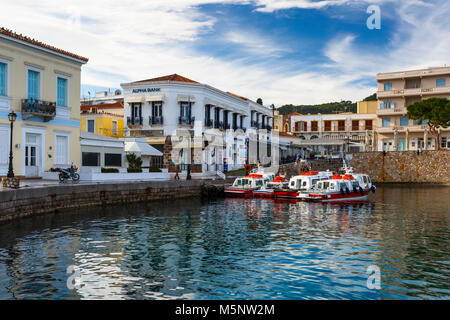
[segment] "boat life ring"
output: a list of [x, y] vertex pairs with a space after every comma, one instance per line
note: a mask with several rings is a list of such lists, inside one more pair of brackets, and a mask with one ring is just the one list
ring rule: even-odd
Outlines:
[[247, 164], [247, 165], [244, 166], [244, 170], [248, 173], [252, 170], [252, 166]]

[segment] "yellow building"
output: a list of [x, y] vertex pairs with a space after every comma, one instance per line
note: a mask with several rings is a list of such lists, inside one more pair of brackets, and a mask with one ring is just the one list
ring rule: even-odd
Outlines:
[[124, 129], [123, 106], [123, 102], [115, 102], [115, 103], [91, 105], [85, 105], [81, 106], [81, 130], [114, 138], [120, 138], [124, 137]]
[[33, 177], [41, 177], [45, 171], [55, 167], [67, 167], [72, 163], [80, 168], [80, 89], [81, 67], [88, 59], [66, 51], [50, 46], [0, 27], [0, 138], [0, 175], [4, 176], [8, 173], [10, 142], [10, 124], [8, 118], [8, 114], [13, 111], [17, 114], [17, 119], [14, 124], [13, 139], [13, 168], [16, 176]]
[[358, 102], [357, 103], [357, 113], [360, 114], [376, 114], [378, 103], [377, 101], [360, 101]]

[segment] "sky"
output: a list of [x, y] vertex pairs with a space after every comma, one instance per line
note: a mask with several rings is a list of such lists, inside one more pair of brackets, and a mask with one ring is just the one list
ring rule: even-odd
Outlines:
[[[82, 95], [94, 94], [95, 90], [120, 88], [121, 83], [151, 78], [176, 73], [224, 91], [230, 91], [254, 100], [261, 97], [266, 105], [274, 104], [278, 107], [285, 104], [312, 104], [346, 100], [358, 101], [376, 92], [376, 73], [450, 65], [450, 0], [206, 0], [84, 0], [72, 1], [42, 0], [38, 1], [20, 0], [1, 0], [0, 25], [16, 32], [89, 58], [89, 62], [82, 68]], [[366, 11], [371, 4], [380, 7], [381, 29], [369, 29], [365, 23], [372, 14]]]

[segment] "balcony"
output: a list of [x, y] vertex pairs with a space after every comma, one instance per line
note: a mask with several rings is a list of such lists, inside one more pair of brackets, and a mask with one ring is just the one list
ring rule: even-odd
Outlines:
[[43, 122], [47, 122], [53, 119], [56, 115], [56, 102], [50, 102], [41, 100], [33, 99], [22, 99], [22, 116], [24, 120], [28, 119], [35, 116], [43, 117]]
[[417, 96], [421, 96], [433, 94], [435, 95], [438, 94], [450, 94], [450, 87], [434, 87], [432, 88], [410, 88], [397, 90], [385, 91], [378, 91], [377, 94], [377, 98], [380, 99], [392, 97], [398, 97]]
[[205, 119], [205, 127], [212, 127], [213, 125], [213, 121], [210, 119]]
[[138, 126], [143, 124], [143, 119], [139, 117], [127, 117], [127, 126]]
[[251, 123], [251, 127], [254, 128], [259, 128], [259, 123], [256, 121], [252, 120]]
[[377, 109], [376, 114], [379, 115], [400, 115], [405, 114], [407, 113], [407, 109], [404, 107], [395, 107], [395, 108]]
[[150, 116], [149, 119], [149, 125], [163, 125], [164, 121], [163, 122], [163, 118], [162, 116], [158, 117], [154, 117]]
[[193, 126], [195, 122], [195, 117], [189, 118], [183, 117], [179, 117], [179, 119], [178, 124], [181, 125]]

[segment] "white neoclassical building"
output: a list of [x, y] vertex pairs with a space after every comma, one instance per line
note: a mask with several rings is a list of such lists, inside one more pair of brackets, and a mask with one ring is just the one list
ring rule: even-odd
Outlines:
[[163, 158], [158, 160], [163, 166], [173, 170], [175, 164], [183, 171], [190, 164], [193, 173], [211, 174], [223, 170], [225, 165], [230, 170], [240, 168], [247, 162], [265, 161], [263, 154], [272, 139], [273, 110], [248, 99], [178, 75], [174, 74], [167, 76], [121, 84], [124, 100], [124, 117], [128, 136], [146, 138], [147, 142], [164, 153]]

